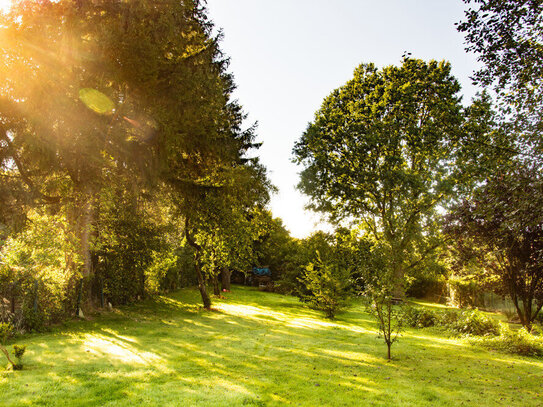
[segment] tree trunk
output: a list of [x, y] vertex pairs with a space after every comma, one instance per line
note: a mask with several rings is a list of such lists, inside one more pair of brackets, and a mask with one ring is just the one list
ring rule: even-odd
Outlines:
[[200, 268], [199, 259], [199, 251], [200, 250], [196, 249], [195, 260], [195, 267], [197, 275], [199, 291], [200, 291], [203, 303], [204, 308], [208, 310], [211, 309], [211, 300], [207, 292], [206, 285]]
[[527, 298], [523, 298], [524, 318], [525, 322], [524, 327], [529, 331], [531, 331], [532, 326], [532, 305], [533, 301], [531, 297]]
[[400, 264], [393, 264], [393, 294], [394, 298], [399, 299], [403, 299], [405, 298], [404, 275], [404, 271]]
[[82, 186], [76, 186], [76, 198], [72, 209], [69, 214], [69, 222], [79, 242], [78, 252], [81, 257], [83, 264], [81, 271], [84, 282], [81, 294], [81, 302], [80, 307], [86, 310], [92, 307], [91, 281], [93, 273], [93, 260], [91, 251], [92, 229], [94, 221], [94, 208], [95, 194], [91, 186]]
[[94, 220], [93, 213], [93, 203], [94, 197], [89, 187], [86, 187], [83, 199], [84, 203], [82, 208], [81, 227], [81, 233], [80, 237], [81, 245], [81, 253], [84, 265], [83, 272], [83, 277], [90, 277], [93, 271], [92, 264], [92, 258], [90, 248], [90, 244], [92, 228], [92, 224]]
[[391, 343], [387, 343], [387, 357], [389, 361], [391, 358]]
[[185, 228], [185, 234], [187, 241], [191, 247], [195, 248], [195, 257], [194, 255], [195, 263], [195, 269], [197, 274], [198, 286], [202, 299], [204, 308], [209, 310], [211, 307], [211, 300], [207, 292], [205, 281], [202, 273], [200, 267], [200, 256], [201, 246], [198, 244], [196, 242], [190, 234], [189, 229], [189, 219], [186, 219]]
[[517, 296], [516, 293], [512, 292], [510, 292], [511, 298], [516, 309], [517, 310], [517, 314], [519, 318], [522, 325], [526, 327], [526, 323], [524, 313], [519, 304], [519, 301]]
[[230, 291], [231, 289], [231, 271], [227, 268], [223, 268], [221, 272], [221, 287], [223, 291]]
[[214, 295], [216, 296], [220, 296], [221, 290], [220, 292], [219, 284], [218, 275], [219, 274], [215, 273], [212, 278], [213, 287]]

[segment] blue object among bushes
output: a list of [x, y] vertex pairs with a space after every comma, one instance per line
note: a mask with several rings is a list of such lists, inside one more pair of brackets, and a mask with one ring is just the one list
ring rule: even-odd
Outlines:
[[269, 268], [265, 267], [266, 268], [261, 268], [253, 267], [253, 269], [252, 271], [254, 275], [261, 276], [271, 276], [271, 272]]

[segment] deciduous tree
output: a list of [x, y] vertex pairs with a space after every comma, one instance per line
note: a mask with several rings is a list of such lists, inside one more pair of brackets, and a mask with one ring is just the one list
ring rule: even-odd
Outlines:
[[403, 296], [404, 273], [436, 247], [434, 217], [436, 208], [447, 201], [454, 189], [456, 173], [454, 166], [454, 156], [464, 119], [458, 91], [460, 87], [448, 63], [404, 58], [402, 66], [389, 66], [379, 70], [374, 64], [362, 64], [354, 71], [354, 78], [328, 96], [294, 149], [296, 159], [304, 168], [301, 174], [300, 190], [311, 197], [311, 208], [330, 214], [333, 219], [352, 219], [363, 224], [376, 240], [386, 243], [396, 284], [395, 295]]

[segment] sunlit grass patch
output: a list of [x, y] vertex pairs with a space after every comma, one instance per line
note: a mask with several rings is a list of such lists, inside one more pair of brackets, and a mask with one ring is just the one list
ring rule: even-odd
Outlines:
[[302, 405], [358, 406], [362, 405], [393, 406], [519, 405], [540, 406], [543, 372], [543, 360], [517, 357], [476, 348], [461, 340], [444, 336], [438, 331], [409, 329], [395, 346], [392, 361], [387, 362], [385, 344], [377, 336], [376, 325], [359, 303], [333, 321], [323, 318], [320, 313], [300, 305], [295, 298], [235, 287], [227, 298], [215, 301], [216, 312], [201, 310], [197, 290], [185, 290], [99, 316], [90, 321], [73, 322], [50, 333], [19, 338], [18, 342], [28, 344], [26, 371], [0, 373], [0, 392], [3, 406], [37, 405], [58, 406], [124, 406], [128, 405], [161, 406], [231, 406], [256, 405], [267, 406]]

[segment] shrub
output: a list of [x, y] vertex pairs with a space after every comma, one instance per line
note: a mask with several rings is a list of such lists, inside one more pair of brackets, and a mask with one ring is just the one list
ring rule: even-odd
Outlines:
[[317, 251], [317, 258], [314, 264], [310, 263], [305, 269], [300, 280], [305, 286], [307, 293], [301, 296], [301, 300], [308, 303], [314, 308], [324, 311], [328, 318], [333, 318], [341, 310], [347, 307], [350, 293], [349, 272], [334, 264], [323, 263]]
[[499, 325], [497, 321], [476, 309], [472, 310], [463, 311], [459, 317], [456, 323], [451, 324], [450, 328], [457, 333], [467, 335], [486, 336], [499, 335]]
[[485, 347], [491, 349], [519, 355], [530, 356], [543, 356], [543, 338], [531, 334], [523, 327], [516, 331], [512, 330], [507, 323], [499, 323], [499, 336], [493, 337], [471, 338], [471, 342]]
[[25, 330], [29, 332], [43, 332], [46, 328], [46, 323], [44, 313], [40, 311], [40, 309], [35, 310], [33, 307], [24, 306], [22, 310], [23, 312], [23, 317], [25, 325]]
[[13, 345], [13, 350], [12, 352], [16, 359], [17, 360], [13, 363], [12, 361], [13, 370], [22, 370], [23, 366], [22, 359], [24, 354], [26, 350], [26, 345]]
[[12, 336], [13, 332], [13, 326], [9, 323], [5, 323], [1, 322], [0, 325], [0, 344], [4, 344], [8, 338]]
[[7, 350], [3, 345], [7, 339], [13, 334], [13, 326], [8, 323], [0, 323], [0, 350], [6, 357], [9, 362], [12, 366], [14, 371], [23, 369], [22, 358], [26, 350], [26, 346], [22, 345], [14, 345], [12, 353], [15, 357], [15, 362], [11, 359]]
[[543, 326], [538, 324], [533, 324], [531, 333], [532, 335], [540, 337], [543, 336]]
[[13, 352], [14, 356], [18, 359], [21, 359], [23, 356], [26, 350], [26, 345], [13, 345]]
[[[51, 215], [31, 210], [28, 214], [29, 221], [26, 228], [19, 233], [10, 237], [0, 249], [0, 297], [9, 298], [13, 303], [2, 300], [0, 316], [4, 321], [9, 320], [18, 331], [41, 329], [41, 325], [62, 320], [72, 311], [70, 299], [73, 293], [67, 289], [69, 282], [77, 272], [81, 262], [74, 233], [68, 227], [66, 217], [59, 214]], [[12, 306], [15, 312], [11, 312]]]
[[431, 310], [409, 306], [406, 306], [404, 310], [403, 316], [405, 324], [412, 327], [422, 328], [437, 325], [439, 318], [439, 314]]
[[419, 328], [437, 326], [445, 328], [457, 334], [468, 335], [487, 336], [498, 335], [499, 331], [498, 323], [492, 318], [478, 310], [470, 310], [459, 312], [453, 310], [437, 311], [422, 308], [412, 307], [406, 307], [403, 315], [405, 323], [409, 326]]
[[438, 322], [437, 324], [454, 332], [454, 328], [457, 324], [461, 316], [460, 312], [453, 310], [448, 309], [443, 311], [438, 314]]

